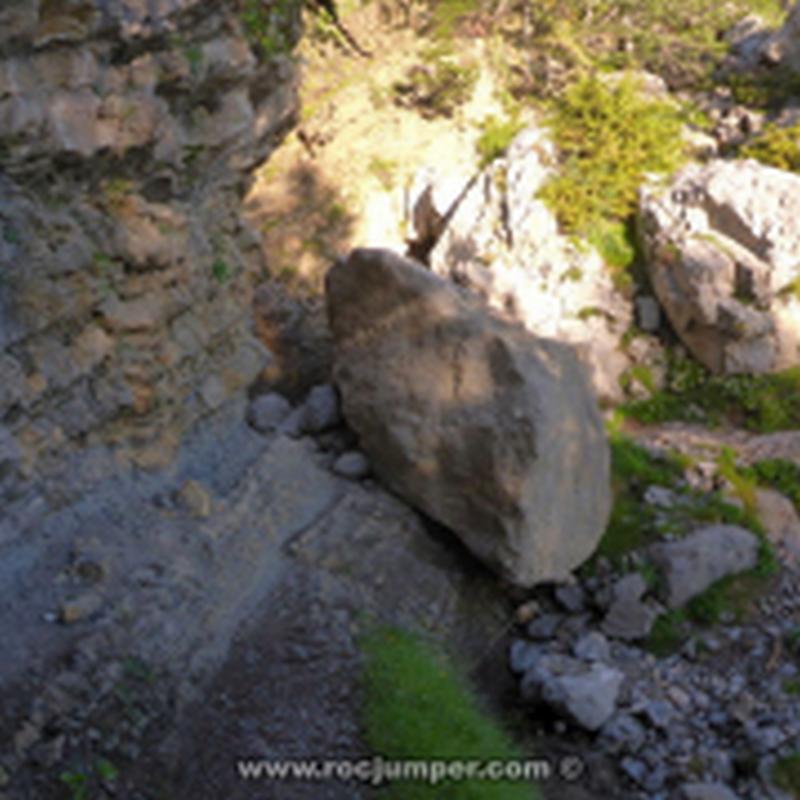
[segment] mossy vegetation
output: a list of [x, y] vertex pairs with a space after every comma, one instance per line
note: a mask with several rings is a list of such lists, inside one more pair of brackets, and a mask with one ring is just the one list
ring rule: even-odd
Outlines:
[[696, 362], [673, 351], [668, 353], [667, 368], [664, 387], [645, 399], [633, 401], [622, 406], [620, 410], [626, 418], [649, 424], [676, 421], [694, 422], [716, 427], [724, 425], [737, 425], [753, 431], [765, 433], [800, 427], [800, 368], [791, 368], [778, 373], [763, 375], [744, 374], [721, 376], [714, 375]]
[[779, 759], [775, 764], [772, 773], [773, 780], [778, 787], [789, 793], [795, 798], [800, 798], [800, 751], [789, 756]]
[[680, 113], [675, 105], [647, 98], [634, 76], [627, 76], [612, 85], [594, 73], [575, 82], [553, 103], [548, 122], [558, 146], [561, 165], [558, 174], [545, 184], [539, 194], [551, 208], [566, 232], [584, 236], [600, 231], [603, 238], [609, 238], [613, 244], [603, 249], [617, 251], [611, 258], [618, 263], [627, 263], [630, 253], [620, 228], [608, 229], [609, 222], [621, 227], [634, 211], [640, 186], [648, 173], [667, 173], [677, 168], [683, 157]]
[[521, 0], [504, 6], [517, 12], [495, 22], [503, 34], [520, 48], [534, 55], [526, 69], [519, 70], [516, 92], [547, 95], [558, 89], [559, 80], [552, 80], [554, 74], [573, 80], [592, 69], [643, 69], [661, 76], [672, 89], [706, 89], [712, 83], [715, 71], [728, 49], [723, 35], [741, 18], [752, 12], [760, 13], [770, 25], [778, 25], [786, 13], [778, 0], [736, 0], [723, 4], [710, 4], [700, 0], [683, 0], [679, 3], [660, 0], [570, 0], [564, 2], [545, 1], [533, 3]]
[[[612, 484], [614, 503], [609, 524], [594, 556], [580, 571], [592, 573], [597, 557], [605, 557], [618, 569], [635, 569], [642, 573], [651, 588], [656, 588], [661, 578], [659, 571], [641, 557], [646, 547], [664, 539], [665, 535], [680, 537], [703, 525], [715, 523], [733, 524], [750, 529], [759, 539], [759, 558], [756, 567], [750, 572], [722, 579], [688, 603], [686, 607], [665, 613], [656, 622], [645, 646], [657, 655], [664, 655], [675, 651], [686, 639], [694, 625], [710, 625], [719, 621], [726, 612], [743, 619], [754, 598], [762, 594], [777, 569], [777, 561], [773, 550], [761, 527], [755, 508], [755, 482], [736, 463], [733, 453], [724, 453], [718, 463], [721, 474], [733, 487], [742, 505], [731, 503], [720, 491], [704, 492], [691, 488], [683, 478], [689, 462], [678, 454], [654, 454], [623, 435], [613, 431], [610, 438], [612, 450]], [[660, 486], [673, 492], [673, 502], [665, 507], [645, 502], [645, 492], [649, 486]], [[635, 562], [629, 558], [634, 551], [640, 553]]]
[[481, 123], [481, 134], [476, 143], [476, 148], [480, 159], [479, 164], [482, 168], [503, 155], [516, 135], [523, 128], [523, 123], [516, 114], [506, 118], [502, 118], [495, 116], [487, 116]]
[[789, 171], [800, 172], [800, 122], [793, 126], [783, 127], [772, 124], [767, 126], [764, 131], [741, 148], [738, 155], [743, 158], [753, 158], [770, 166]]
[[403, 79], [394, 83], [392, 89], [394, 102], [399, 106], [413, 108], [424, 118], [452, 117], [457, 109], [470, 98], [478, 77], [478, 67], [473, 63], [466, 63], [450, 44], [440, 43], [426, 48], [421, 54], [421, 62], [410, 68]]
[[251, 44], [267, 59], [289, 54], [293, 50], [298, 29], [298, 23], [302, 0], [276, 0], [267, 4], [261, 0], [244, 0], [242, 10], [242, 22]]
[[754, 463], [743, 469], [744, 474], [756, 481], [760, 485], [772, 488], [782, 493], [792, 501], [796, 509], [800, 512], [800, 464], [784, 459], [766, 459]]
[[[512, 740], [482, 708], [466, 680], [440, 651], [411, 634], [395, 628], [380, 628], [363, 637], [362, 646], [366, 657], [365, 676], [365, 732], [367, 742], [374, 752], [390, 760], [419, 760], [448, 762], [453, 760], [504, 761], [522, 759], [522, 753]], [[393, 800], [534, 800], [540, 796], [531, 782], [482, 781], [474, 780], [445, 780], [434, 785], [423, 780], [399, 781], [388, 785], [382, 795]]]

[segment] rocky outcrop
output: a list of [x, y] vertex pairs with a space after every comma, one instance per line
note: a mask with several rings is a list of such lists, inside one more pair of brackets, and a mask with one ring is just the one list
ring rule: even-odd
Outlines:
[[779, 65], [795, 72], [800, 72], [800, 3], [796, 3], [794, 7], [790, 12], [782, 27], [767, 38], [761, 49], [761, 57], [770, 63]]
[[[212, 413], [259, 375], [269, 356], [249, 329], [252, 286], [263, 271], [257, 240], [240, 219], [239, 204], [251, 170], [266, 158], [291, 123], [296, 107], [294, 71], [286, 55], [300, 31], [297, 6], [262, 4], [256, 16], [234, 1], [163, 0], [157, 7], [134, 0], [65, 3], [12, 1], [0, 9], [0, 329], [0, 439], [3, 443], [2, 487], [13, 489], [6, 453], [20, 453], [18, 482], [46, 474], [78, 447], [113, 447], [116, 466], [129, 460], [146, 467], [168, 462], [181, 435], [197, 420]], [[272, 33], [268, 50], [262, 31]]]
[[654, 289], [678, 336], [703, 365], [718, 373], [762, 373], [779, 370], [800, 363], [800, 269], [800, 231], [796, 225], [800, 214], [800, 176], [748, 161], [714, 160], [705, 165], [692, 164], [680, 172], [666, 189], [651, 188], [643, 192], [641, 202], [642, 236]]
[[335, 347], [334, 376], [342, 395], [344, 413], [380, 480], [412, 504], [453, 530], [474, 553], [515, 584], [526, 585], [564, 577], [592, 553], [603, 531], [610, 510], [609, 455], [601, 420], [584, 369], [569, 346], [533, 336], [521, 327], [490, 314], [480, 302], [418, 265], [385, 250], [356, 250], [327, 274], [326, 292]]
[[[435, 185], [421, 195], [416, 209], [415, 228], [420, 236], [440, 237], [429, 258], [432, 271], [474, 291], [493, 308], [520, 322], [532, 333], [572, 344], [588, 368], [596, 392], [601, 399], [618, 400], [623, 396], [619, 379], [632, 362], [621, 346], [620, 339], [633, 322], [632, 304], [615, 288], [609, 268], [595, 250], [578, 248], [571, 240], [559, 233], [555, 216], [535, 194], [551, 175], [556, 159], [555, 147], [542, 129], [534, 127], [522, 131], [511, 144], [506, 155], [485, 169], [460, 197], [443, 185], [437, 196]], [[439, 195], [454, 205], [445, 217], [445, 208], [421, 214]]]
[[649, 554], [652, 561], [662, 571], [664, 600], [670, 609], [679, 608], [722, 578], [749, 570], [756, 566], [758, 558], [758, 540], [751, 531], [732, 525], [714, 525], [697, 530], [679, 541], [658, 543], [650, 548]]

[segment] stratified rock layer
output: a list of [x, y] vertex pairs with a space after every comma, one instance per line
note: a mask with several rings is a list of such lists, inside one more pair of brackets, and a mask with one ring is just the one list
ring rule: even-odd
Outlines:
[[21, 474], [0, 473], [0, 494], [12, 494], [34, 474], [43, 475], [77, 447], [111, 444], [120, 459], [148, 466], [168, 461], [182, 432], [250, 383], [260, 372], [269, 356], [250, 331], [251, 288], [263, 268], [256, 239], [238, 215], [249, 172], [266, 158], [290, 124], [297, 107], [294, 72], [287, 55], [299, 32], [298, 14], [263, 3], [262, 18], [280, 32], [285, 52], [265, 53], [245, 25], [241, 3], [232, 1], [164, 0], [157, 5], [129, 0], [61, 3], [14, 0], [0, 8], [0, 314], [0, 436], [4, 452], [18, 452]]

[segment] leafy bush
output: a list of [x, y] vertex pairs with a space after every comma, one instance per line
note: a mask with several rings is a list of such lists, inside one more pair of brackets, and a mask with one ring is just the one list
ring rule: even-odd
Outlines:
[[672, 105], [649, 99], [642, 95], [634, 78], [628, 76], [616, 85], [608, 85], [595, 75], [571, 85], [555, 103], [549, 122], [555, 141], [559, 144], [561, 171], [542, 188], [540, 195], [552, 209], [567, 232], [585, 235], [606, 220], [621, 222], [631, 215], [636, 205], [639, 187], [648, 173], [670, 172], [680, 164], [683, 153], [680, 112]]

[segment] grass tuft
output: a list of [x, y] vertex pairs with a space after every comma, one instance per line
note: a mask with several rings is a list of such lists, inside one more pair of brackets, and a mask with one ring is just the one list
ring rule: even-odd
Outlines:
[[[374, 631], [362, 639], [362, 647], [366, 656], [365, 679], [366, 698], [365, 719], [366, 739], [373, 751], [389, 760], [492, 760], [507, 761], [521, 759], [522, 755], [509, 736], [481, 708], [465, 679], [438, 650], [400, 629], [386, 627]], [[538, 793], [532, 785], [520, 782], [446, 781], [434, 785], [418, 779], [389, 784], [385, 797], [396, 800], [536, 800]]]

